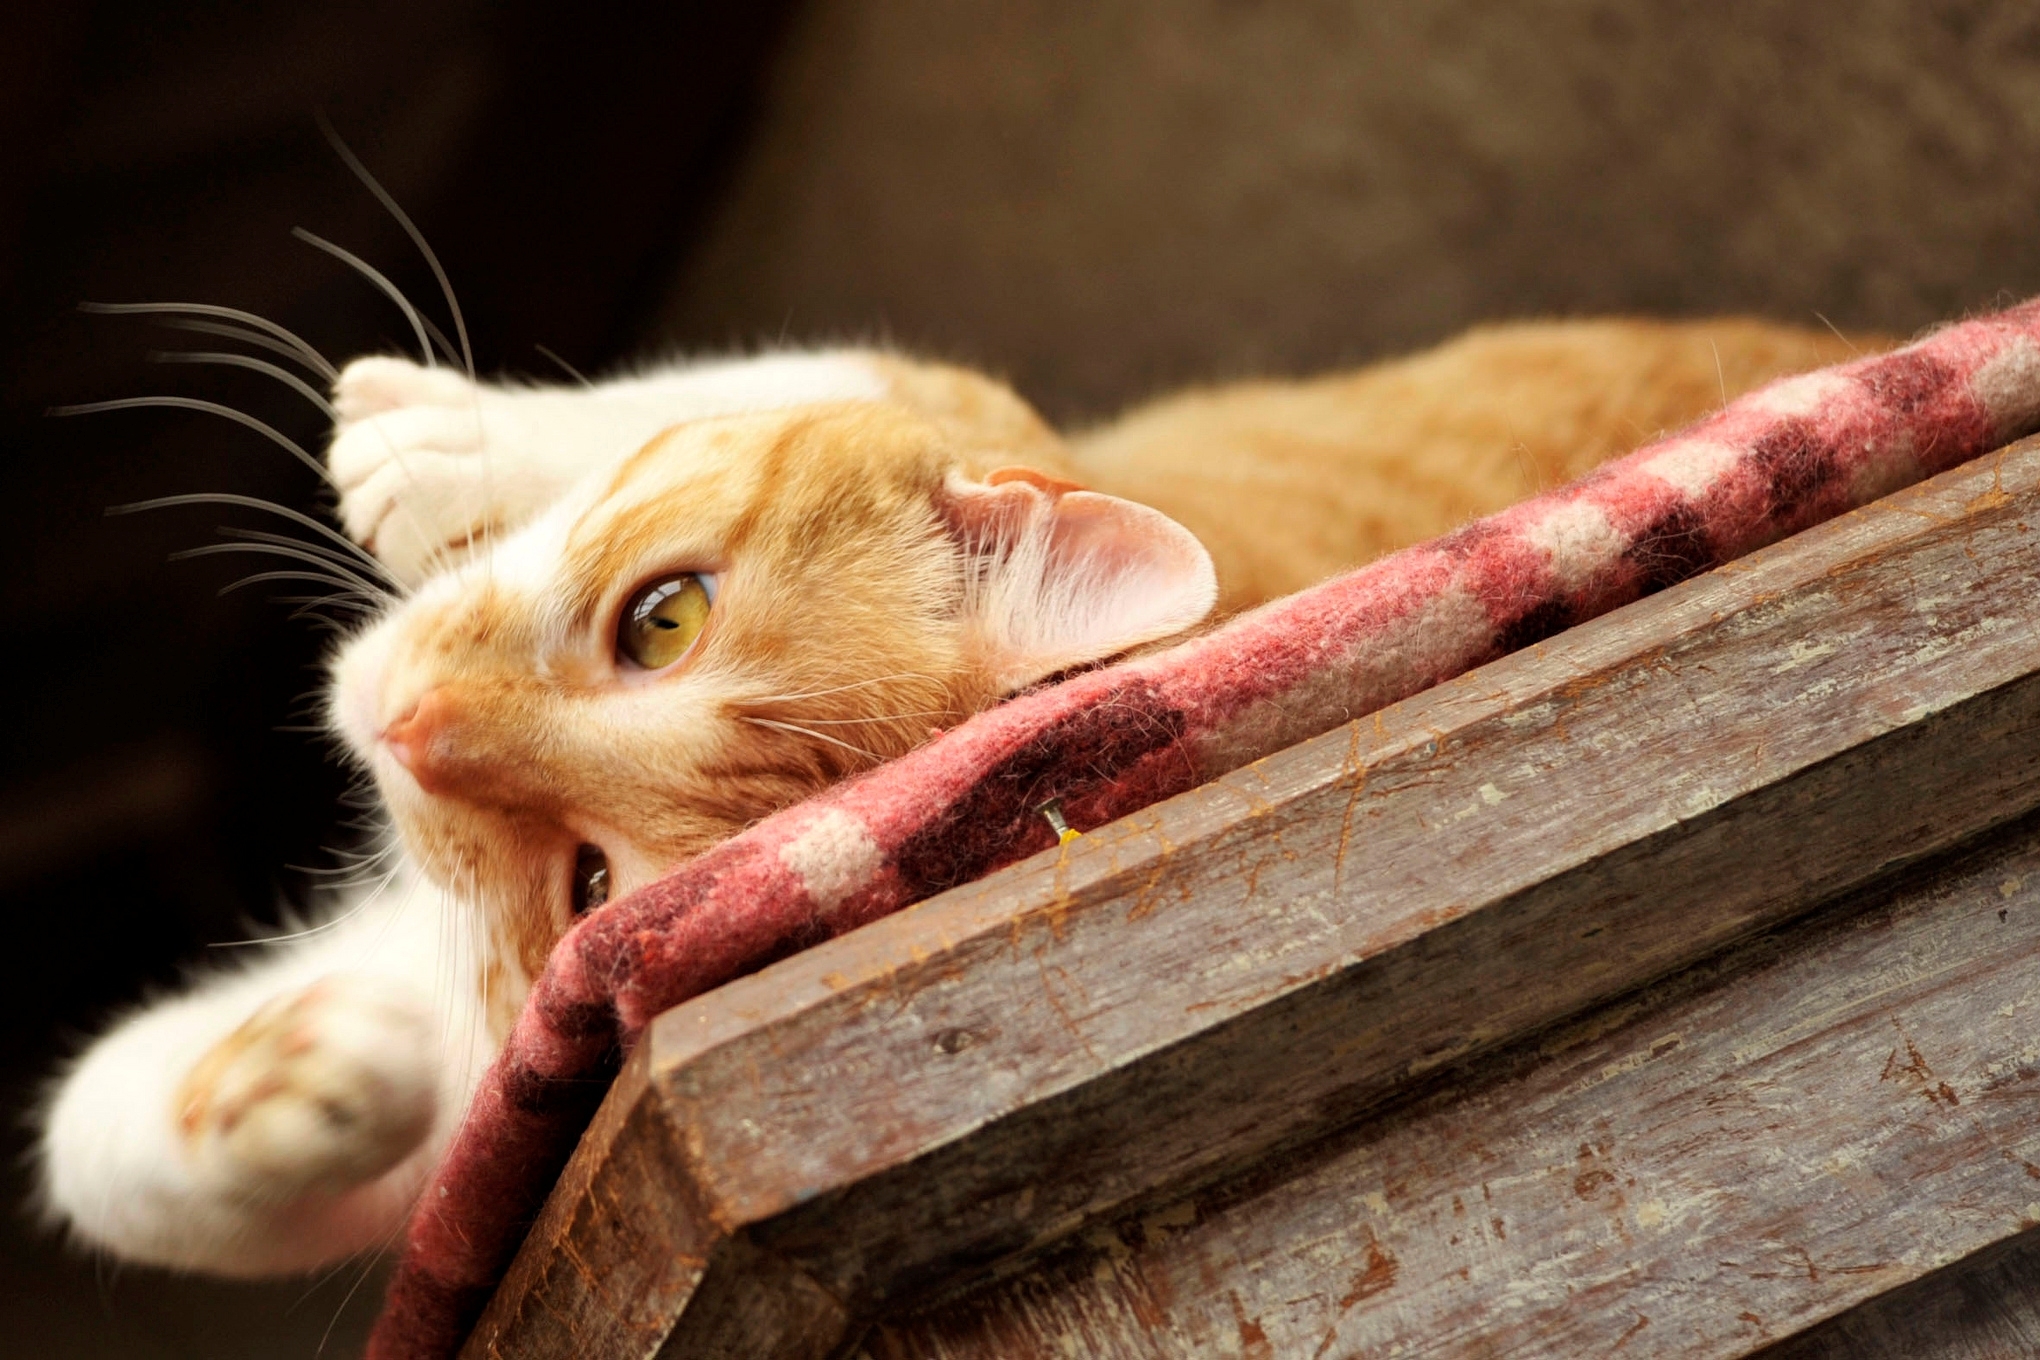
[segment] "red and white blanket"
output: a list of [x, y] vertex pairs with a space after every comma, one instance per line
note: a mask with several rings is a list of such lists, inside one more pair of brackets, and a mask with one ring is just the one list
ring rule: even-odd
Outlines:
[[1009, 700], [899, 759], [775, 816], [586, 919], [560, 942], [417, 1213], [368, 1353], [377, 1360], [452, 1356], [459, 1348], [584, 1128], [619, 1052], [661, 1011], [788, 952], [878, 918], [1055, 843], [1038, 807], [1056, 797], [1072, 825], [1086, 830], [1345, 722], [2040, 428], [2040, 299], [1996, 315], [1952, 325], [1902, 350], [1774, 383], [1570, 485], [1251, 613], [1202, 638]]

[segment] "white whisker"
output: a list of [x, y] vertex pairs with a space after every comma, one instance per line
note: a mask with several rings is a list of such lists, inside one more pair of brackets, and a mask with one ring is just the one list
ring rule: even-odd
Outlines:
[[240, 367], [265, 374], [289, 386], [311, 402], [330, 419], [337, 422], [339, 414], [324, 395], [296, 375], [276, 365], [248, 356], [225, 352], [203, 351], [159, 351], [149, 354], [150, 361], [161, 363], [212, 364]]
[[451, 348], [442, 335], [434, 337], [428, 330], [429, 323], [389, 278], [352, 252], [301, 227], [292, 227], [293, 236], [335, 257], [355, 270], [385, 295], [401, 310], [412, 326], [421, 349], [424, 366], [429, 369], [436, 366], [434, 338]]
[[874, 714], [860, 717], [831, 719], [803, 717], [802, 723], [822, 726], [878, 724], [911, 718], [932, 717], [959, 718], [964, 716], [960, 710], [943, 709]]
[[449, 279], [436, 254], [411, 219], [340, 137], [321, 112], [317, 121], [329, 143], [351, 171], [370, 191], [411, 239], [435, 276], [447, 304], [459, 338], [461, 362], [471, 382], [475, 380], [476, 371], [464, 318]]
[[[274, 581], [291, 581], [308, 582], [331, 586], [344, 586], [331, 577], [310, 572], [281, 570], [254, 574], [240, 579], [220, 589], [217, 594], [224, 595], [247, 586]], [[351, 591], [350, 595], [358, 595], [366, 602], [380, 605], [380, 597]]]
[[871, 678], [826, 688], [798, 693], [736, 699], [731, 703], [742, 706], [797, 702], [904, 680], [917, 680], [938, 683], [934, 677], [919, 673], [896, 673], [891, 675]]
[[164, 327], [233, 339], [245, 344], [265, 349], [296, 361], [326, 380], [329, 384], [337, 378], [337, 372], [322, 360], [315, 363], [298, 349], [267, 334], [234, 325], [182, 317], [167, 317], [157, 322]]
[[155, 407], [191, 410], [217, 415], [234, 421], [261, 434], [289, 452], [317, 474], [322, 481], [330, 485], [332, 480], [325, 467], [293, 440], [262, 421], [221, 403], [175, 396], [143, 396], [49, 408], [49, 415], [66, 416]]
[[[350, 596], [327, 595], [323, 596], [284, 596], [274, 597], [277, 603], [302, 606], [293, 612], [292, 617], [322, 618], [314, 611], [318, 608], [329, 607], [345, 608], [363, 614], [374, 614], [380, 612], [377, 606]], [[307, 730], [323, 730], [317, 727]]]
[[283, 343], [329, 381], [337, 379], [338, 369], [315, 348], [287, 328], [254, 313], [240, 309], [213, 304], [191, 303], [115, 303], [79, 303], [80, 310], [96, 314], [186, 314], [230, 319], [266, 333]]
[[314, 1360], [319, 1360], [330, 1341], [333, 1330], [349, 1303], [372, 1272], [381, 1255], [393, 1244], [407, 1225], [407, 1220], [399, 1216], [398, 1221], [375, 1251], [364, 1253], [364, 1259], [353, 1283], [336, 1307], [323, 1332], [319, 1343], [314, 1353]]
[[1862, 354], [1861, 349], [1827, 317], [1817, 310], [1812, 313], [1820, 321], [1858, 357]]
[[534, 344], [534, 349], [584, 386], [592, 388], [595, 384], [578, 369], [548, 347], [540, 344]]
[[261, 530], [227, 527], [220, 530], [222, 534], [233, 538], [293, 548], [308, 552], [347, 571], [360, 571], [364, 565], [376, 575], [375, 585], [380, 589], [394, 583], [394, 579], [382, 565], [371, 560], [366, 565], [357, 557], [339, 552], [319, 544], [309, 543], [283, 535]]
[[210, 943], [207, 948], [221, 949], [276, 945], [318, 936], [347, 922], [370, 906], [397, 876], [399, 869], [391, 869], [372, 892], [363, 895], [362, 899], [343, 913], [319, 924], [305, 929], [271, 936], [256, 937], [244, 940]]
[[361, 565], [371, 568], [389, 580], [398, 593], [403, 593], [403, 587], [388, 569], [364, 549], [334, 529], [299, 511], [275, 502], [235, 493], [187, 493], [109, 507], [106, 513], [110, 515], [131, 513], [196, 504], [221, 504], [264, 511], [282, 516], [321, 535], [352, 555]]
[[351, 1267], [357, 1264], [357, 1257], [352, 1255], [343, 1258], [325, 1271], [321, 1272], [311, 1281], [300, 1295], [285, 1311], [285, 1317], [293, 1314], [297, 1308], [310, 1300], [312, 1296]]
[[[379, 862], [388, 859], [387, 854], [372, 857], [360, 858], [352, 862], [323, 867], [311, 866], [285, 866], [292, 870], [312, 877], [329, 880], [318, 885], [321, 889], [338, 891], [377, 880], [374, 871]], [[335, 858], [344, 858], [342, 852], [331, 851]], [[396, 867], [392, 867], [391, 873], [396, 872]]]
[[[364, 604], [330, 597], [316, 601], [285, 597], [276, 602], [299, 604], [286, 618], [291, 622], [302, 621], [336, 638], [347, 638], [355, 631], [353, 623], [344, 622], [318, 611], [322, 609], [341, 609], [353, 611], [357, 618], [373, 616], [377, 611]], [[272, 730], [316, 736], [328, 730], [325, 724], [280, 725]]]
[[[459, 342], [458, 361], [472, 386], [478, 377], [464, 316], [446, 270], [416, 224], [355, 154], [321, 111], [316, 115], [319, 128], [337, 155], [407, 234], [435, 277], [450, 313]], [[415, 326], [427, 328], [445, 351], [450, 362], [457, 360], [452, 347], [438, 327], [411, 306], [389, 282], [364, 263], [328, 243], [322, 243], [300, 229], [297, 234], [355, 265], [403, 307]], [[494, 518], [485, 513], [482, 517], [482, 545], [485, 573], [493, 574]], [[487, 449], [478, 441], [482, 459], [482, 495], [485, 511], [494, 501]], [[426, 344], [426, 367], [432, 367], [432, 350]], [[479, 434], [480, 419], [477, 395], [475, 416]]]
[[322, 578], [327, 584], [353, 587], [372, 598], [379, 598], [380, 592], [374, 583], [326, 557], [317, 554], [306, 548], [270, 543], [248, 542], [228, 542], [202, 545], [172, 553], [169, 560], [176, 561], [233, 553], [257, 553], [281, 557], [328, 569], [332, 574]]
[[806, 737], [835, 746], [870, 760], [875, 763], [882, 763], [884, 758], [864, 748], [823, 733], [817, 732], [796, 723], [739, 714], [741, 720], [756, 725]]

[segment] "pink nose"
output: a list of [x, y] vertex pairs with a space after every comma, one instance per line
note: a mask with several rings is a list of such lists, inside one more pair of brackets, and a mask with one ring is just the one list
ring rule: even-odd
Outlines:
[[426, 792], [438, 792], [446, 754], [446, 737], [453, 715], [454, 705], [444, 686], [427, 690], [408, 711], [385, 727], [380, 737], [384, 745]]

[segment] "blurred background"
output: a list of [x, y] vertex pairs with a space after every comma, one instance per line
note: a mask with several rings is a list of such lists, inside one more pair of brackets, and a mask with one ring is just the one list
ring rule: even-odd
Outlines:
[[[558, 377], [540, 345], [591, 374], [638, 356], [873, 338], [1003, 372], [1053, 420], [1082, 423], [1175, 384], [1349, 364], [1427, 344], [1482, 319], [1563, 314], [1744, 312], [1902, 333], [2040, 290], [2040, 9], [2014, 0], [1739, 0], [1648, 7], [1621, 0], [1008, 0], [758, 0], [620, 8], [470, 0], [154, 5], [15, 2], [0, 19], [0, 599], [6, 663], [0, 766], [0, 887], [14, 960], [0, 989], [0, 1103], [24, 1115], [61, 1051], [113, 1011], [293, 901], [345, 837], [341, 771], [306, 723], [325, 636], [261, 586], [220, 596], [248, 559], [165, 560], [231, 526], [274, 528], [252, 513], [195, 508], [108, 519], [106, 507], [155, 496], [226, 491], [319, 508], [316, 480], [260, 436], [208, 415], [157, 410], [50, 419], [48, 407], [161, 392], [230, 403], [317, 449], [322, 421], [303, 399], [251, 372], [148, 363], [152, 350], [217, 346], [140, 318], [80, 314], [80, 302], [182, 301], [245, 307], [289, 326], [335, 359], [410, 344], [404, 319], [357, 275], [290, 236], [301, 225], [364, 256], [446, 323], [436, 286], [414, 249], [317, 131], [322, 113], [412, 214], [448, 266], [485, 372]], [[228, 1357], [355, 1354], [378, 1287], [346, 1270], [319, 1284], [224, 1286], [93, 1264], [33, 1229], [15, 1156], [0, 1225], [0, 1338], [17, 1354]]]

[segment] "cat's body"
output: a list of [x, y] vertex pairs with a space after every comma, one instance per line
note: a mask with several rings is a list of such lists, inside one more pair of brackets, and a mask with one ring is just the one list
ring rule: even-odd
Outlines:
[[394, 825], [392, 881], [335, 905], [329, 924], [140, 1011], [88, 1049], [55, 1094], [42, 1140], [47, 1200], [81, 1238], [130, 1259], [246, 1275], [300, 1270], [391, 1240], [552, 943], [591, 900], [644, 883], [705, 846], [1042, 678], [1167, 639], [1568, 479], [1764, 380], [1848, 356], [1847, 341], [1790, 328], [1729, 321], [1555, 323], [1493, 328], [1402, 362], [1302, 384], [1257, 384], [1180, 396], [1065, 442], [1006, 388], [972, 373], [868, 351], [791, 354], [653, 373], [584, 390], [499, 389], [387, 358], [351, 364], [335, 392], [340, 421], [330, 459], [346, 526], [412, 593], [346, 646], [334, 665], [334, 731], [375, 777]]

